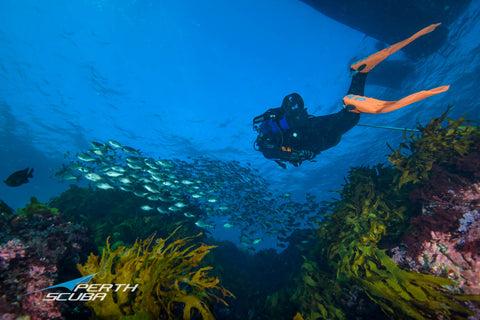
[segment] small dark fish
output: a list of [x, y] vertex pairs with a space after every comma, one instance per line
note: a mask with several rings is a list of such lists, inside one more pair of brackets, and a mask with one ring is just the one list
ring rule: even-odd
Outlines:
[[30, 172], [28, 167], [26, 169], [18, 171], [10, 175], [4, 182], [7, 186], [14, 187], [19, 186], [25, 183], [29, 182], [28, 178], [33, 178], [33, 168], [30, 169]]

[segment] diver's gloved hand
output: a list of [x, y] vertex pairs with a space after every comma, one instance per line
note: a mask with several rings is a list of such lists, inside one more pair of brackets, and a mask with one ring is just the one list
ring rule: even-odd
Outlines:
[[299, 152], [299, 158], [303, 160], [312, 160], [315, 156], [315, 155], [312, 151], [308, 150], [303, 150]]

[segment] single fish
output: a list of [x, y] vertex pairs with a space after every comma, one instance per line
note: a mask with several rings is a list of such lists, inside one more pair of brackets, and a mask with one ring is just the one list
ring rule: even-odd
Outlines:
[[8, 186], [13, 187], [19, 186], [21, 185], [29, 182], [28, 178], [33, 178], [33, 168], [30, 169], [30, 172], [28, 167], [26, 169], [14, 172], [3, 182]]
[[121, 144], [118, 142], [114, 140], [109, 140], [108, 142], [112, 147], [116, 149], [118, 148], [122, 148]]
[[160, 207], [157, 207], [157, 211], [162, 214], [168, 214], [170, 213], [166, 210]]
[[140, 207], [141, 209], [145, 211], [150, 211], [154, 209], [148, 205], [144, 205]]
[[94, 149], [101, 149], [106, 147], [107, 146], [103, 143], [101, 143], [93, 141], [92, 140], [91, 145]]
[[126, 169], [121, 166], [115, 165], [110, 167], [111, 170], [123, 173], [126, 172]]
[[188, 206], [187, 204], [180, 202], [178, 202], [174, 204], [176, 207], [181, 208]]
[[95, 149], [91, 151], [93, 152], [93, 153], [97, 155], [102, 157], [103, 156], [107, 153], [107, 150], [105, 149]]
[[216, 227], [212, 224], [209, 224], [204, 222], [200, 220], [196, 222], [195, 221], [195, 225], [201, 228], [210, 229], [212, 229]]
[[143, 186], [145, 187], [144, 188], [150, 192], [155, 193], [160, 193], [160, 191], [155, 185], [151, 184], [147, 184]]
[[80, 160], [87, 162], [91, 162], [97, 160], [90, 155], [84, 152], [83, 152], [79, 154], [78, 153], [77, 158]]
[[110, 184], [103, 182], [98, 182], [100, 183], [96, 183], [96, 187], [104, 190], [114, 189], [115, 188], [110, 185]]
[[256, 240], [255, 238], [252, 242], [253, 245], [254, 243], [254, 245], [259, 243], [264, 240], [262, 239], [264, 238], [257, 238]]
[[127, 146], [123, 146], [122, 149], [124, 151], [128, 153], [136, 155], [140, 155], [140, 150], [132, 148]]
[[106, 173], [107, 176], [112, 177], [118, 177], [123, 175], [123, 173], [112, 170], [108, 171]]
[[142, 168], [142, 167], [134, 163], [127, 162], [129, 163], [127, 163], [128, 167], [130, 167], [132, 169], [137, 170], [141, 170]]
[[132, 180], [128, 177], [122, 177], [118, 180], [122, 183], [125, 184], [130, 184], [134, 181]]
[[85, 178], [94, 182], [101, 180], [102, 178], [101, 176], [95, 173], [91, 172], [86, 174], [85, 173]]
[[76, 176], [73, 174], [69, 172], [67, 172], [60, 175], [60, 176], [63, 180], [67, 181], [72, 180], [76, 180], [78, 182], [80, 178], [80, 176]]

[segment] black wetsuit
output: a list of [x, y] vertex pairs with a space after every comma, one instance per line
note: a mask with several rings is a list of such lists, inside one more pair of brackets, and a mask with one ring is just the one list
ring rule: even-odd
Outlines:
[[[340, 141], [342, 136], [356, 125], [360, 118], [360, 114], [351, 112], [348, 105], [337, 113], [321, 116], [314, 116], [308, 115], [304, 107], [302, 98], [298, 94], [294, 93], [285, 97], [281, 107], [269, 110], [262, 115], [254, 118], [254, 127], [259, 133], [255, 143], [255, 149], [262, 152], [266, 158], [274, 160], [285, 168], [284, 162], [289, 162], [296, 166], [300, 165], [305, 160], [311, 160], [322, 151], [337, 145]], [[353, 77], [347, 94], [364, 95], [364, 90], [367, 73], [356, 73]]]

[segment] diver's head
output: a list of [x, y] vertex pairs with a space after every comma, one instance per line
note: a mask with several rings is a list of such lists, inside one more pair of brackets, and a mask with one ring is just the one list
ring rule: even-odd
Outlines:
[[299, 94], [295, 93], [294, 93], [287, 95], [283, 100], [281, 108], [282, 108], [284, 112], [288, 114], [289, 113], [293, 110], [302, 109], [304, 109], [304, 103], [302, 98]]

